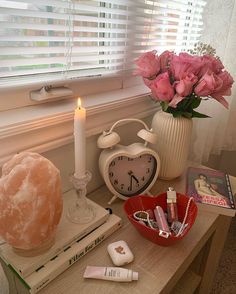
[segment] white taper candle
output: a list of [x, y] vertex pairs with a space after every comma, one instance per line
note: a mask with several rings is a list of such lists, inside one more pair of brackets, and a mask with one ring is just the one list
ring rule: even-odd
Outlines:
[[86, 171], [86, 138], [85, 131], [86, 113], [86, 109], [82, 107], [81, 106], [81, 100], [82, 99], [78, 98], [77, 107], [75, 110], [74, 115], [74, 142], [75, 162], [75, 177], [79, 178], [84, 176]]

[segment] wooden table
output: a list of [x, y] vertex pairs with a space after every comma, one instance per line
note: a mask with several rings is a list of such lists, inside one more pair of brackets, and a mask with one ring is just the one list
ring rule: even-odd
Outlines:
[[[231, 221], [231, 217], [203, 211], [200, 207], [196, 221], [188, 235], [176, 245], [169, 247], [160, 247], [143, 238], [128, 221], [123, 211], [123, 200], [116, 200], [111, 206], [114, 213], [123, 218], [123, 226], [121, 228], [84, 257], [77, 262], [38, 293], [41, 294], [96, 294], [115, 293], [124, 294], [144, 294], [171, 293], [175, 294], [182, 293], [186, 294], [193, 293], [197, 288], [197, 293], [201, 293], [206, 294], [210, 292], [213, 280], [215, 274]], [[107, 244], [120, 240], [125, 240], [128, 244], [134, 254], [135, 261], [125, 267], [139, 272], [139, 280], [128, 283], [120, 283], [107, 281], [87, 279], [83, 279], [83, 273], [87, 265], [101, 266], [113, 266], [106, 250]], [[184, 193], [185, 189], [185, 174], [181, 177], [173, 181], [164, 181], [158, 180], [151, 192], [155, 195], [166, 190], [170, 186], [175, 187], [176, 191]], [[18, 279], [5, 267], [4, 267], [11, 285], [10, 294], [25, 294], [29, 292]], [[89, 195], [91, 199], [105, 207], [108, 207], [107, 203], [111, 196], [107, 188], [104, 186]], [[236, 178], [231, 178], [234, 194], [236, 190]]]

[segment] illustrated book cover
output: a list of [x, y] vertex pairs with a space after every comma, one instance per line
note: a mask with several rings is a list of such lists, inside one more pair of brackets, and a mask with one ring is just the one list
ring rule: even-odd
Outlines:
[[[189, 196], [194, 198], [195, 202], [203, 204], [207, 204], [208, 209], [217, 211], [218, 208], [223, 208], [223, 210], [218, 210], [218, 212], [227, 215], [235, 215], [235, 202], [230, 183], [229, 176], [225, 173], [221, 171], [202, 168], [189, 167], [187, 174], [187, 183], [186, 194]], [[230, 210], [234, 210], [231, 213]]]

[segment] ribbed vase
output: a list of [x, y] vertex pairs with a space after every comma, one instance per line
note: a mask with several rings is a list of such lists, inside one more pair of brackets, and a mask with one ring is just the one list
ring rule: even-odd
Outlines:
[[183, 172], [186, 166], [191, 138], [192, 128], [192, 120], [182, 117], [175, 118], [170, 114], [162, 111], [158, 111], [154, 116], [152, 122], [152, 128], [154, 132], [158, 135], [158, 142], [151, 147], [158, 152], [161, 162], [161, 167], [159, 175], [159, 178], [169, 180], [173, 179], [180, 176]]

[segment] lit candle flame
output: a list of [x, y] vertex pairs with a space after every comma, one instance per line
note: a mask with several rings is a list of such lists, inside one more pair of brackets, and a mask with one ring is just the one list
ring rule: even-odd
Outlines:
[[78, 108], [80, 109], [81, 107], [81, 98], [78, 98], [77, 103]]

